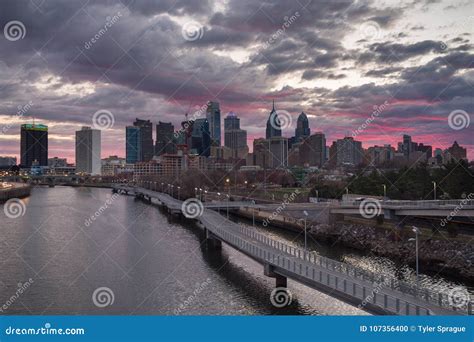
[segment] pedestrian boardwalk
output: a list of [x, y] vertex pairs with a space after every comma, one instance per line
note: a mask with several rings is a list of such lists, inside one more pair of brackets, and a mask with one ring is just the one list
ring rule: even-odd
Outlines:
[[[255, 260], [264, 266], [266, 273], [291, 279], [351, 304], [360, 306], [371, 313], [395, 315], [465, 315], [472, 312], [471, 303], [460, 308], [453, 306], [448, 294], [435, 292], [428, 289], [418, 289], [412, 285], [404, 282], [360, 269], [345, 263], [339, 262], [274, 240], [252, 228], [244, 227], [227, 219], [216, 211], [203, 207], [201, 213], [194, 218], [199, 226], [206, 230], [207, 236], [225, 243]], [[127, 193], [150, 200], [154, 200], [172, 212], [181, 213], [183, 202], [166, 194], [142, 188], [127, 188]]]

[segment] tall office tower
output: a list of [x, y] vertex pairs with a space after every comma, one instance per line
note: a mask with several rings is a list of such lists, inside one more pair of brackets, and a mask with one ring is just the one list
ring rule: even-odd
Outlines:
[[141, 161], [141, 131], [139, 127], [133, 126], [127, 126], [126, 129], [126, 164], [134, 164]]
[[227, 116], [224, 120], [224, 131], [240, 129], [240, 120], [234, 112], [229, 112]]
[[304, 165], [315, 166], [319, 167], [323, 166], [326, 160], [326, 142], [325, 135], [321, 132], [317, 132], [303, 140], [299, 147], [300, 161], [300, 165]]
[[331, 153], [331, 159], [335, 157], [335, 163], [337, 166], [344, 165], [351, 165], [356, 166], [363, 162], [363, 151], [361, 142], [355, 140], [351, 137], [345, 137], [345, 138], [337, 140], [333, 142], [333, 153]]
[[97, 129], [91, 129], [91, 127], [84, 126], [82, 129], [76, 132], [75, 159], [76, 157], [76, 173], [86, 173], [92, 175], [101, 175], [101, 131]]
[[207, 106], [206, 117], [209, 124], [209, 128], [211, 140], [211, 145], [216, 146], [221, 146], [221, 114], [220, 110], [219, 103], [210, 101]]
[[267, 139], [269, 147], [269, 167], [274, 169], [277, 168], [284, 168], [288, 166], [288, 138], [276, 136], [269, 139]]
[[240, 129], [240, 120], [234, 112], [230, 112], [224, 120], [224, 145], [232, 150], [233, 158], [244, 158], [248, 152], [247, 139], [247, 131]]
[[411, 136], [407, 135], [403, 135], [403, 141], [399, 143], [398, 144], [398, 152], [403, 154], [407, 159], [409, 158], [411, 153], [414, 149], [413, 148], [413, 144]]
[[175, 144], [173, 139], [174, 135], [174, 126], [170, 123], [160, 122], [156, 126], [156, 136], [155, 155], [159, 156], [166, 153], [168, 154], [172, 154], [176, 152]]
[[210, 138], [209, 124], [207, 120], [203, 118], [195, 120], [192, 128], [191, 143], [191, 151], [192, 153], [207, 157], [210, 156], [211, 136]]
[[20, 158], [20, 166], [28, 168], [34, 163], [39, 166], [48, 166], [48, 128], [46, 125], [38, 124], [23, 124], [21, 127]]
[[275, 111], [274, 100], [273, 102], [273, 106], [266, 124], [266, 139], [269, 139], [273, 137], [281, 137], [282, 135], [280, 123], [276, 110]]
[[297, 125], [295, 131], [295, 142], [299, 142], [303, 140], [305, 138], [310, 136], [310, 131], [308, 118], [304, 112], [302, 112], [298, 117], [297, 121]]
[[137, 118], [133, 124], [133, 126], [140, 128], [141, 148], [141, 152], [140, 161], [145, 162], [150, 161], [153, 157], [154, 153], [153, 138], [153, 125], [150, 120], [143, 120]]

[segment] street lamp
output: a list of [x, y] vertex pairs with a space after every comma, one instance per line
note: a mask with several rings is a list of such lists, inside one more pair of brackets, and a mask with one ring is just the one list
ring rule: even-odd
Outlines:
[[436, 200], [436, 185], [437, 185], [436, 181], [432, 181], [434, 194], [434, 200]]
[[231, 196], [227, 195], [227, 219], [229, 219], [229, 205], [230, 197]]
[[[219, 201], [220, 199], [221, 193], [219, 192], [217, 192], [218, 198]], [[218, 212], [220, 215], [220, 206], [218, 206]]]
[[[256, 208], [252, 207], [252, 215], [253, 227], [255, 227], [255, 209]], [[252, 200], [252, 204], [255, 205], [255, 200]]]
[[162, 192], [164, 192], [164, 184], [162, 181], [161, 185], [162, 187]]
[[202, 193], [203, 189], [201, 188], [199, 188], [200, 193], [199, 198], [200, 201], [202, 201]]
[[387, 185], [383, 184], [384, 196], [384, 200], [386, 197], [386, 186]]
[[199, 188], [195, 187], [195, 196], [197, 199], [197, 193], [198, 189]]
[[419, 285], [419, 260], [418, 241], [418, 236], [420, 233], [420, 229], [413, 225], [412, 230], [415, 234], [415, 239], [411, 238], [407, 241], [415, 241], [416, 255], [416, 279], [417, 289], [418, 291]]
[[178, 186], [177, 188], [178, 190], [178, 196], [177, 197], [179, 201], [180, 198], [180, 188], [182, 187]]
[[305, 216], [304, 221], [304, 242], [305, 250], [307, 250], [307, 218], [308, 214], [306, 210], [303, 211], [303, 212]]

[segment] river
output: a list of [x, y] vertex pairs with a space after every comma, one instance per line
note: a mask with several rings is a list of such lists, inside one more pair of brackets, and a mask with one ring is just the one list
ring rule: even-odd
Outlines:
[[[164, 213], [155, 206], [144, 203], [128, 196], [113, 195], [110, 189], [62, 187], [34, 187], [30, 197], [24, 199], [25, 209], [21, 217], [6, 217], [2, 206], [0, 221], [0, 314], [124, 314], [147, 315], [269, 315], [277, 314], [346, 315], [365, 315], [364, 311], [290, 280], [287, 285], [293, 296], [292, 304], [285, 308], [275, 308], [270, 301], [270, 294], [274, 286], [274, 280], [264, 276], [262, 266], [224, 244], [221, 252], [207, 250], [198, 229]], [[408, 267], [396, 264], [385, 258], [365, 256], [359, 252], [310, 241], [309, 248], [321, 254], [378, 272], [382, 272], [414, 281], [414, 271]], [[447, 290], [463, 284], [437, 276], [422, 275], [423, 284]], [[301, 246], [304, 240], [294, 233], [267, 228], [268, 234], [281, 241]], [[104, 296], [96, 295], [105, 292]]]

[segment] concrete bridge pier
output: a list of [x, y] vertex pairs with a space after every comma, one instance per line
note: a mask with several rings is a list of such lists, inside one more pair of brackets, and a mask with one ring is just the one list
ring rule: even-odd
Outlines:
[[286, 277], [274, 272], [274, 266], [269, 264], [264, 264], [264, 275], [273, 278], [275, 278], [275, 287], [287, 287], [287, 277]]
[[206, 244], [208, 249], [217, 250], [221, 250], [222, 248], [222, 241], [217, 238], [216, 237], [214, 234], [207, 229], [204, 230], [205, 234]]

